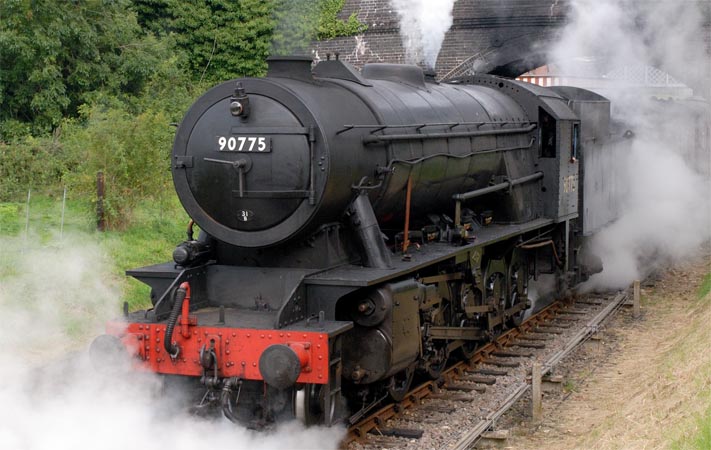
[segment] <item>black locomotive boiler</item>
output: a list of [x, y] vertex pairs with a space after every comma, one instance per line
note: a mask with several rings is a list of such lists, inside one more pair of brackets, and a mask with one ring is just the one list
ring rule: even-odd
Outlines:
[[[573, 88], [545, 88], [486, 75], [470, 76], [442, 85], [415, 65], [367, 64], [360, 72], [342, 61], [329, 60], [313, 65], [307, 57], [270, 58], [267, 77], [233, 80], [210, 89], [190, 108], [178, 129], [171, 157], [175, 189], [191, 220], [187, 240], [176, 247], [173, 262], [132, 270], [127, 273], [150, 286], [152, 309], [127, 314], [91, 345], [97, 364], [107, 364], [102, 356], [118, 352], [130, 355], [134, 368], [152, 371], [195, 392], [199, 409], [221, 409], [230, 420], [265, 423], [301, 411], [307, 423], [332, 424], [370, 408], [387, 397], [401, 399], [415, 377], [437, 378], [449, 359], [471, 355], [479, 345], [520, 322], [528, 307], [528, 282], [542, 274], [554, 274], [561, 290], [585, 276], [587, 269], [581, 252], [584, 238], [610, 219], [588, 206], [603, 203], [609, 193], [595, 181], [609, 135], [609, 101], [590, 92]], [[200, 227], [199, 237], [193, 236], [192, 221]]]

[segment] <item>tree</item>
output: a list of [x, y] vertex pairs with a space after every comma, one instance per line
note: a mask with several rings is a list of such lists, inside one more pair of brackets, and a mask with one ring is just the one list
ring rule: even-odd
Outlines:
[[173, 0], [170, 9], [173, 18], [169, 29], [174, 31], [177, 45], [188, 54], [188, 67], [194, 78], [215, 83], [237, 77], [263, 75], [266, 69], [265, 59], [269, 54], [269, 46], [273, 25], [271, 18], [271, 3], [261, 0], [242, 0], [238, 2], [230, 0], [215, 0], [199, 2], [185, 2]]
[[76, 115], [80, 106], [93, 98], [97, 91], [108, 91], [118, 95], [137, 95], [153, 75], [154, 69], [166, 56], [166, 49], [156, 37], [143, 34], [128, 0], [116, 0], [109, 2], [94, 0], [76, 0], [71, 2], [48, 0], [0, 0], [0, 106], [0, 139], [6, 138], [7, 130], [19, 128], [14, 124], [21, 122], [30, 123], [33, 133], [43, 133], [56, 127], [63, 117]]
[[337, 17], [344, 4], [344, 0], [242, 0], [238, 2], [229, 0], [207, 0], [188, 2], [177, 0], [133, 0], [139, 23], [147, 30], [161, 36], [174, 36], [180, 51], [186, 56], [183, 60], [194, 80], [207, 81], [212, 84], [240, 76], [263, 76], [266, 69], [265, 59], [271, 54], [283, 54], [306, 53], [313, 40], [356, 34], [367, 28], [352, 14], [345, 22]]
[[171, 29], [171, 22], [172, 16], [171, 12], [172, 0], [132, 0], [133, 5], [132, 9], [136, 12], [138, 22], [142, 29], [146, 32], [152, 33], [156, 35], [166, 35]]

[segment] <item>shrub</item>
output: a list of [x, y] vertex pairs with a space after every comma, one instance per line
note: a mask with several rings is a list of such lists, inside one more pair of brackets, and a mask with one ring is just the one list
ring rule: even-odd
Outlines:
[[109, 227], [121, 228], [130, 223], [132, 210], [139, 200], [149, 198], [162, 202], [166, 192], [171, 193], [169, 167], [170, 152], [174, 130], [169, 126], [170, 120], [164, 111], [148, 110], [134, 116], [122, 108], [106, 108], [102, 106], [83, 107], [84, 124], [69, 120], [64, 126], [64, 145], [71, 156], [72, 165], [67, 168], [65, 180], [69, 186], [96, 201], [96, 173], [102, 170], [105, 180], [105, 195], [104, 206]]
[[37, 138], [30, 136], [17, 139], [9, 143], [0, 142], [0, 201], [17, 200], [27, 193], [28, 188], [41, 193], [48, 188], [52, 188], [60, 184], [65, 167], [67, 156], [60, 142], [60, 134], [57, 130], [52, 136]]

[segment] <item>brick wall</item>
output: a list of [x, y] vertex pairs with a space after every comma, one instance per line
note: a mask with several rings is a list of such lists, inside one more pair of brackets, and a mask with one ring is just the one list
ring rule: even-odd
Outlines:
[[[457, 0], [454, 5], [454, 23], [446, 36], [436, 64], [437, 76], [442, 77], [466, 61], [476, 60], [476, 70], [482, 72], [496, 71], [503, 74], [516, 75], [517, 69], [500, 69], [501, 65], [524, 58], [532, 58], [527, 68], [533, 68], [546, 62], [537, 60], [536, 56], [541, 54], [565, 22], [569, 6], [568, 0]], [[368, 30], [361, 35], [334, 39], [330, 41], [312, 43], [312, 53], [316, 59], [324, 59], [327, 54], [339, 53], [341, 58], [359, 67], [370, 62], [404, 63], [404, 52], [398, 30], [398, 17], [388, 0], [347, 0], [339, 17], [346, 18], [355, 11], [360, 21], [368, 25]], [[709, 47], [708, 51], [711, 56], [711, 13], [707, 0], [698, 0], [706, 7], [705, 39]], [[458, 74], [471, 67], [467, 64]]]
[[[454, 6], [454, 23], [446, 36], [435, 69], [442, 76], [473, 55], [482, 55], [495, 64], [496, 49], [508, 46], [527, 47], [547, 37], [562, 24], [565, 16], [566, 6], [564, 1], [555, 2], [555, 7], [537, 0], [502, 1], [498, 0], [458, 0]], [[339, 17], [346, 18], [355, 11], [360, 21], [368, 25], [368, 30], [361, 35], [314, 43], [312, 51], [315, 59], [324, 59], [327, 54], [339, 53], [341, 58], [359, 67], [368, 62], [404, 62], [404, 51], [398, 29], [398, 17], [388, 0], [347, 0]]]

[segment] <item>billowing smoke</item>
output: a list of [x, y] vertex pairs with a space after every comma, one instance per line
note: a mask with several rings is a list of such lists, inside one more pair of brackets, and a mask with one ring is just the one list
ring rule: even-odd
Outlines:
[[[651, 94], [627, 80], [609, 84], [601, 93], [611, 100], [613, 107], [613, 118], [635, 132], [635, 137], [627, 154], [616, 156], [615, 164], [623, 169], [624, 179], [619, 191], [620, 218], [597, 235], [591, 247], [603, 260], [604, 271], [590, 280], [586, 288], [622, 287], [656, 269], [690, 257], [711, 237], [709, 174], [708, 113], [701, 112], [708, 106], [695, 100], [675, 101], [651, 99]], [[549, 59], [566, 75], [576, 75], [582, 60], [594, 62], [602, 75], [640, 70], [644, 73], [655, 73], [651, 66], [681, 79], [699, 95], [710, 93], [708, 76], [709, 60], [704, 38], [702, 2], [621, 2], [617, 0], [573, 0], [572, 5], [572, 20], [564, 30]]]
[[453, 19], [453, 7], [455, 0], [391, 0], [392, 5], [396, 11], [400, 21], [400, 32], [406, 53], [406, 62], [412, 64], [423, 63], [430, 68], [434, 68], [446, 33], [452, 25]]
[[0, 341], [4, 345], [0, 357], [0, 449], [27, 450], [116, 450], [130, 448], [165, 448], [184, 450], [200, 448], [265, 450], [272, 449], [336, 449], [344, 429], [306, 428], [297, 423], [286, 424], [269, 433], [256, 433], [221, 418], [209, 420], [190, 416], [186, 408], [175, 406], [180, 399], [163, 395], [158, 377], [137, 374], [121, 377], [98, 374], [88, 360], [85, 350], [93, 336], [102, 332], [104, 322], [119, 312], [117, 289], [105, 255], [98, 246], [90, 244], [91, 236], [76, 239], [66, 238], [57, 246], [36, 250], [28, 249], [24, 239], [3, 238], [4, 251], [0, 258], [12, 258], [12, 265], [2, 263], [1, 268], [13, 267], [12, 274], [3, 273], [0, 279]]
[[69, 351], [75, 351], [89, 338], [102, 330], [101, 320], [116, 312], [118, 293], [114, 277], [108, 276], [107, 262], [101, 249], [95, 245], [87, 245], [85, 240], [65, 236], [60, 243], [37, 249], [36, 244], [40, 239], [30, 238], [3, 237], [4, 250], [0, 258], [7, 260], [1, 266], [3, 271], [0, 275], [0, 316], [5, 319], [0, 329], [0, 339], [7, 348], [16, 349], [12, 352], [0, 352], [0, 375], [20, 364], [28, 366], [36, 362], [40, 363]]

